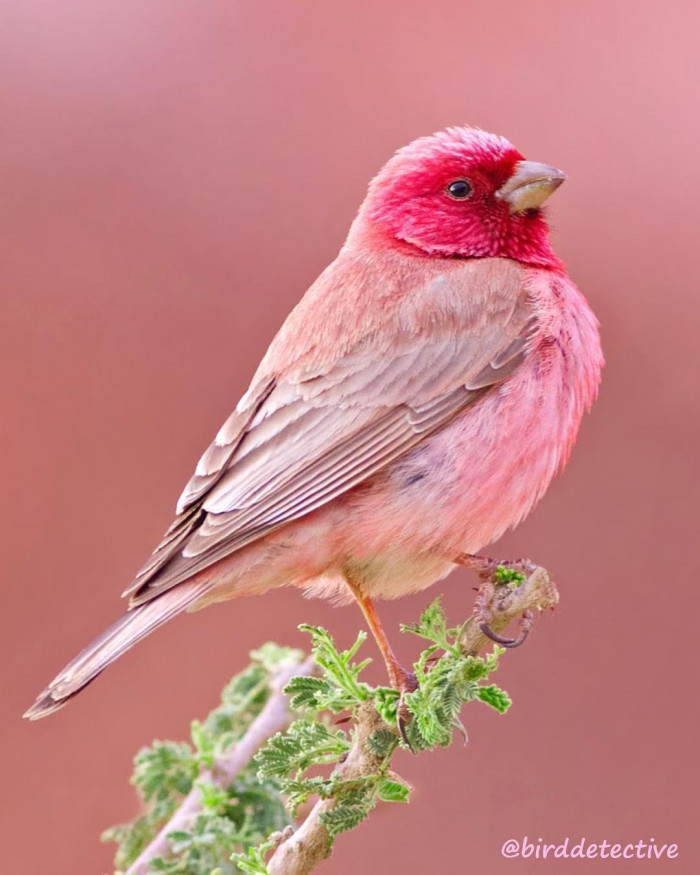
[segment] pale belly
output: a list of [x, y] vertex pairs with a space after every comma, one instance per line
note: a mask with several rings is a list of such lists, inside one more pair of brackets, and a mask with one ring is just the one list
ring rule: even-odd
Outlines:
[[[582, 410], [575, 387], [568, 384], [566, 366], [556, 350], [548, 349], [542, 357], [534, 357], [504, 388], [485, 397], [462, 416], [364, 486], [339, 500], [331, 510], [336, 524], [331, 552], [344, 557], [345, 566], [364, 580], [368, 593], [376, 597], [391, 598], [426, 587], [450, 572], [459, 553], [477, 553], [523, 519], [541, 497], [566, 457], [579, 426]], [[321, 588], [325, 589], [337, 575], [330, 569]]]

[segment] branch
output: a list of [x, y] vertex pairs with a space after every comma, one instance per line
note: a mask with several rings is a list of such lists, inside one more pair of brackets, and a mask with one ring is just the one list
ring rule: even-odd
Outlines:
[[[292, 677], [313, 674], [316, 670], [315, 661], [311, 657], [301, 664], [290, 662], [282, 663], [271, 677], [269, 698], [260, 714], [254, 720], [241, 740], [224, 755], [218, 758], [211, 769], [202, 772], [200, 778], [224, 788], [228, 787], [239, 773], [247, 764], [266, 740], [274, 734], [287, 728], [293, 716], [288, 711], [288, 699], [282, 691]], [[157, 857], [167, 858], [171, 852], [171, 843], [168, 837], [173, 832], [188, 829], [202, 808], [202, 792], [196, 783], [174, 814], [129, 868], [126, 875], [147, 875], [151, 872], [150, 861]]]
[[[477, 656], [484, 647], [492, 643], [481, 630], [478, 620], [488, 617], [490, 627], [495, 631], [501, 631], [512, 620], [526, 612], [554, 607], [559, 601], [557, 589], [544, 568], [535, 567], [524, 582], [515, 589], [489, 582], [482, 585], [475, 607], [475, 617], [465, 626], [461, 639], [461, 650], [466, 655]], [[281, 842], [267, 862], [268, 875], [306, 875], [330, 854], [330, 836], [321, 816], [336, 807], [337, 799], [330, 798], [316, 802], [301, 826], [291, 835], [283, 834]], [[345, 760], [340, 764], [335, 773], [343, 781], [354, 781], [376, 775], [386, 764], [385, 757], [371, 753], [366, 743], [369, 736], [378, 729], [387, 727], [372, 703], [367, 702], [358, 707], [352, 746]]]

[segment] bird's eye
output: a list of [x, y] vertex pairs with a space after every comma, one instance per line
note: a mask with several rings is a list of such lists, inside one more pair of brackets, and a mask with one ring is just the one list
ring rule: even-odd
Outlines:
[[464, 200], [469, 198], [472, 194], [473, 188], [470, 182], [465, 179], [456, 179], [448, 184], [446, 191], [450, 197], [456, 200]]

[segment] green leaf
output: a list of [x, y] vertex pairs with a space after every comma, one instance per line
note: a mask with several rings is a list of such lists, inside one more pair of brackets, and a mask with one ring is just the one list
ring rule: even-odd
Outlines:
[[267, 875], [267, 869], [265, 859], [267, 852], [272, 849], [273, 845], [271, 842], [266, 842], [256, 847], [248, 848], [245, 853], [235, 853], [231, 855], [230, 859], [236, 866], [239, 871], [253, 875]]
[[497, 567], [494, 573], [494, 578], [497, 583], [505, 583], [510, 585], [510, 587], [514, 589], [519, 587], [524, 582], [526, 578], [524, 574], [513, 569], [501, 565]]
[[396, 732], [386, 728], [381, 728], [374, 731], [366, 740], [366, 746], [369, 751], [376, 756], [380, 757], [384, 757], [391, 753], [398, 743], [398, 738]]
[[191, 722], [191, 738], [197, 752], [198, 759], [204, 764], [209, 767], [213, 766], [216, 743], [213, 735], [198, 719]]
[[441, 605], [441, 597], [437, 597], [424, 611], [417, 624], [401, 624], [401, 632], [409, 632], [433, 642], [446, 650], [450, 649], [450, 645], [447, 640], [447, 629], [444, 612]]
[[408, 803], [411, 789], [408, 785], [397, 781], [387, 779], [383, 779], [379, 784], [378, 791], [379, 798], [383, 801], [392, 802], [399, 802]]
[[375, 804], [374, 786], [369, 785], [349, 791], [339, 796], [338, 801], [332, 809], [321, 814], [320, 818], [326, 827], [331, 841], [340, 833], [353, 829], [368, 816]]
[[360, 632], [351, 648], [342, 652], [338, 650], [332, 637], [324, 628], [301, 624], [298, 629], [310, 633], [312, 637], [312, 652], [317, 663], [323, 669], [326, 680], [335, 686], [335, 697], [325, 706], [337, 712], [353, 707], [368, 698], [370, 690], [368, 686], [358, 680], [360, 672], [372, 661], [367, 659], [358, 664], [353, 662], [354, 657], [361, 645], [367, 637], [364, 631]]
[[182, 830], [178, 830], [168, 833], [168, 837], [171, 843], [171, 850], [174, 855], [176, 855], [192, 845], [193, 839], [193, 835], [189, 832]]
[[480, 686], [478, 695], [481, 700], [501, 713], [505, 713], [510, 708], [512, 701], [507, 693], [496, 685]]
[[324, 724], [311, 720], [298, 720], [291, 725], [286, 733], [278, 733], [267, 741], [254, 757], [255, 761], [258, 765], [258, 775], [260, 779], [273, 778], [283, 779], [292, 773], [296, 774], [314, 765], [337, 761], [350, 747], [346, 734], [341, 730], [331, 732]]
[[480, 688], [476, 681], [470, 680], [462, 680], [458, 678], [455, 683], [460, 698], [462, 702], [467, 702], [471, 701], [478, 696], [479, 690]]
[[332, 778], [327, 779], [320, 776], [315, 776], [308, 778], [288, 780], [283, 782], [283, 789], [287, 797], [287, 804], [292, 816], [296, 816], [299, 807], [303, 804], [312, 796], [316, 795], [323, 799], [329, 798], [333, 794], [336, 783]]
[[198, 771], [198, 766], [192, 749], [188, 744], [155, 740], [151, 747], [140, 749], [135, 758], [132, 782], [138, 789], [144, 801], [158, 800], [162, 801], [172, 798], [175, 802], [177, 797], [186, 795], [191, 788], [192, 782]]
[[500, 656], [506, 653], [506, 648], [494, 645], [492, 652], [483, 658], [488, 672], [492, 672], [496, 670]]
[[396, 723], [397, 709], [400, 693], [396, 690], [384, 687], [377, 687], [374, 692], [374, 704], [379, 714], [386, 724], [393, 725]]
[[410, 724], [409, 738], [414, 746], [418, 740], [418, 749], [424, 749], [436, 746], [446, 746], [450, 742], [452, 731], [452, 719], [446, 719], [440, 714], [431, 700], [430, 691], [424, 690], [420, 688], [404, 697], [408, 708], [413, 715], [413, 719]]
[[327, 703], [332, 702], [334, 690], [327, 679], [311, 676], [298, 676], [291, 679], [284, 691], [290, 698], [290, 707], [295, 710], [303, 708], [311, 708], [315, 710], [322, 710], [327, 707]]
[[489, 670], [483, 658], [479, 657], [468, 656], [464, 660], [462, 671], [463, 676], [466, 681], [478, 681], [488, 676]]
[[229, 794], [222, 788], [213, 784], [209, 781], [198, 781], [196, 783], [202, 795], [202, 806], [213, 811], [218, 812], [229, 802]]
[[104, 831], [99, 838], [104, 842], [116, 842], [118, 846], [115, 856], [115, 869], [125, 871], [137, 858], [154, 836], [156, 831], [151, 819], [147, 814], [137, 818], [133, 823], [114, 826]]
[[260, 647], [250, 652], [250, 657], [253, 662], [257, 662], [264, 668], [267, 673], [273, 673], [281, 663], [294, 663], [299, 664], [303, 662], [306, 656], [302, 650], [279, 645], [273, 642], [267, 642]]

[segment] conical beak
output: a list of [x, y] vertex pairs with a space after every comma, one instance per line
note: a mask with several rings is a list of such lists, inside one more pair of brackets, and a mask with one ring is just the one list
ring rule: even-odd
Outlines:
[[553, 192], [559, 187], [566, 177], [562, 171], [544, 164], [528, 161], [521, 161], [516, 164], [514, 173], [496, 193], [496, 197], [507, 202], [512, 213], [519, 212], [540, 207]]

